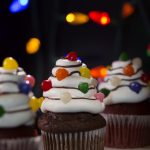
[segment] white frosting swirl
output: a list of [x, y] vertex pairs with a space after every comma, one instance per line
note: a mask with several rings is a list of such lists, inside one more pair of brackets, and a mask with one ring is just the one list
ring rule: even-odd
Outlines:
[[[29, 95], [28, 95], [21, 93], [20, 92], [19, 86], [20, 80], [20, 76], [18, 76], [18, 72], [16, 70], [10, 71], [12, 70], [6, 70], [1, 67], [0, 70], [0, 106], [3, 107], [3, 108], [5, 112], [0, 118], [0, 128], [8, 128], [17, 127], [23, 125], [32, 125], [34, 122], [35, 115], [31, 110], [29, 107]], [[23, 76], [23, 74], [20, 75]]]
[[[142, 74], [144, 73], [142, 69], [141, 70], [142, 65], [141, 60], [140, 58], [135, 58], [131, 61], [132, 60], [126, 61], [116, 61], [112, 63], [112, 70], [111, 68], [108, 72], [108, 76], [104, 79], [104, 82], [100, 83], [98, 87], [99, 91], [100, 90], [104, 88], [110, 90], [110, 94], [104, 99], [105, 104], [109, 104], [126, 103], [137, 103], [143, 101], [148, 98], [150, 97], [150, 88], [149, 88], [147, 83], [143, 82], [141, 79]], [[123, 71], [123, 68], [127, 66], [127, 65], [131, 64], [134, 69], [134, 73], [135, 72], [132, 76], [125, 75]], [[136, 82], [140, 84], [141, 84], [142, 87], [139, 93], [134, 92], [136, 91], [131, 90], [129, 86], [132, 82]], [[117, 85], [113, 85], [111, 82], [111, 81], [114, 77], [117, 78], [121, 79], [121, 82]], [[140, 63], [137, 63], [138, 62]]]
[[[101, 102], [98, 100], [96, 100], [95, 96], [94, 96], [97, 92], [93, 78], [86, 78], [81, 76], [79, 70], [80, 72], [80, 68], [82, 65], [81, 61], [70, 61], [66, 59], [60, 59], [56, 61], [56, 65], [52, 70], [52, 75], [54, 76], [50, 76], [49, 79], [52, 83], [52, 88], [48, 90], [43, 92], [43, 95], [45, 98], [42, 104], [41, 108], [42, 112], [46, 112], [49, 111], [57, 113], [69, 113], [86, 112], [95, 114], [99, 113], [103, 111], [105, 107], [103, 102]], [[57, 80], [56, 73], [56, 72], [59, 68], [63, 68], [67, 70], [69, 74], [70, 75], [62, 80]], [[71, 99], [68, 103], [64, 103], [61, 99], [61, 98], [60, 94], [67, 92], [71, 95]], [[85, 93], [84, 93], [78, 89], [78, 87], [80, 83], [87, 83], [89, 87], [89, 90]]]

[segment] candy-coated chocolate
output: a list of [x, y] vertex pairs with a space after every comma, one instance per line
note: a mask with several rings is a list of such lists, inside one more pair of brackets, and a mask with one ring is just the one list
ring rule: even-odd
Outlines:
[[66, 56], [66, 60], [67, 59], [71, 61], [75, 61], [79, 58], [78, 57], [76, 52], [72, 52], [68, 53], [68, 55]]
[[3, 68], [7, 70], [16, 70], [18, 68], [18, 64], [16, 60], [15, 59], [11, 57], [8, 57], [4, 59], [3, 64]]
[[44, 80], [41, 85], [41, 87], [43, 91], [47, 91], [52, 88], [52, 85], [51, 80]]
[[85, 83], [83, 82], [79, 84], [78, 88], [81, 92], [86, 93], [88, 92], [89, 88], [89, 87], [88, 83]]
[[91, 77], [90, 70], [86, 67], [80, 67], [80, 73], [82, 77], [89, 78]]
[[65, 69], [63, 68], [59, 68], [56, 72], [56, 77], [58, 80], [62, 80], [67, 77], [69, 76], [69, 72]]

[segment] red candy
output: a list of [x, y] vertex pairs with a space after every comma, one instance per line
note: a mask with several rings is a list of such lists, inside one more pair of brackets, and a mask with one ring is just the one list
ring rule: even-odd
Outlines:
[[27, 75], [25, 78], [26, 81], [28, 81], [32, 88], [35, 84], [35, 78], [31, 75]]
[[41, 85], [41, 87], [43, 91], [47, 91], [52, 88], [52, 84], [50, 80], [44, 80]]
[[76, 52], [71, 52], [66, 56], [66, 60], [67, 59], [71, 61], [75, 61], [79, 58], [78, 57]]
[[141, 80], [146, 83], [148, 83], [148, 82], [150, 79], [149, 75], [145, 73], [141, 76]]

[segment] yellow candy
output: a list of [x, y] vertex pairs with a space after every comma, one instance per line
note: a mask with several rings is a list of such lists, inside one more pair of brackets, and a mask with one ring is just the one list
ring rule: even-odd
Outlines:
[[34, 96], [30, 99], [29, 104], [30, 108], [31, 106], [32, 111], [36, 112], [39, 108], [39, 104], [38, 99]]
[[40, 108], [42, 103], [44, 99], [44, 97], [40, 97], [38, 100], [39, 108]]
[[89, 78], [91, 77], [90, 70], [86, 67], [80, 67], [80, 73], [82, 77]]
[[14, 70], [18, 68], [18, 64], [16, 60], [15, 59], [11, 57], [8, 57], [4, 59], [3, 64], [3, 68], [7, 70]]

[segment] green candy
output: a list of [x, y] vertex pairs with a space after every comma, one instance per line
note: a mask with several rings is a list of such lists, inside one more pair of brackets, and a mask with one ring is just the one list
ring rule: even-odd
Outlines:
[[128, 54], [126, 52], [122, 52], [120, 56], [119, 55], [119, 60], [124, 61], [130, 60], [129, 59]]
[[106, 98], [109, 94], [110, 92], [111, 91], [105, 88], [104, 88], [99, 91], [99, 92], [103, 93], [105, 96]]
[[88, 83], [81, 82], [78, 86], [78, 88], [81, 92], [86, 93], [88, 92], [89, 88], [89, 87]]
[[0, 105], [0, 117], [2, 117], [5, 113], [5, 112], [4, 108]]

